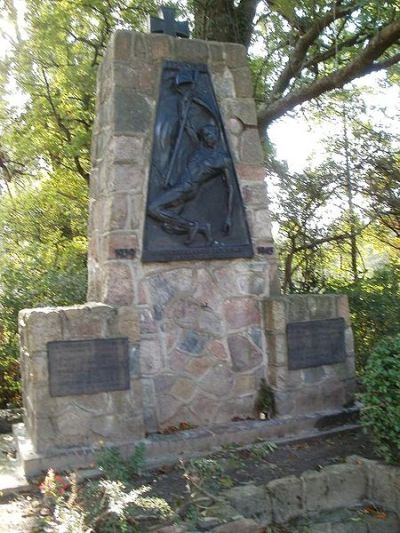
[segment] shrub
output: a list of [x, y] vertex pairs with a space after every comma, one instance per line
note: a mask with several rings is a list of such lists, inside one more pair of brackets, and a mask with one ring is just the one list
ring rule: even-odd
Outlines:
[[334, 292], [347, 294], [350, 306], [355, 345], [357, 370], [362, 375], [370, 354], [381, 338], [396, 335], [400, 330], [400, 266], [395, 263], [390, 263], [377, 269], [370, 275], [353, 283], [344, 283], [339, 280], [332, 280], [326, 287], [326, 292]]
[[370, 434], [375, 445], [377, 453], [389, 462], [400, 462], [400, 334], [394, 337], [383, 338], [377, 345], [368, 360], [363, 378], [365, 390], [361, 395], [363, 406], [361, 419], [364, 426]]

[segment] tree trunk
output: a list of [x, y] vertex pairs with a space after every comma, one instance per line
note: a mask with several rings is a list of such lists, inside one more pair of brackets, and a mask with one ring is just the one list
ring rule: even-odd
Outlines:
[[343, 128], [344, 138], [345, 160], [345, 186], [347, 198], [350, 229], [350, 239], [351, 261], [351, 268], [354, 282], [358, 282], [358, 268], [357, 261], [358, 249], [357, 244], [356, 221], [353, 199], [353, 187], [350, 164], [350, 152], [348, 135], [347, 124], [347, 114], [345, 106], [343, 104]]
[[195, 22], [193, 36], [200, 39], [224, 42], [231, 42], [243, 44], [247, 48], [250, 43], [253, 27], [253, 21], [259, 0], [242, 0], [235, 8], [233, 0], [194, 0], [192, 1]]

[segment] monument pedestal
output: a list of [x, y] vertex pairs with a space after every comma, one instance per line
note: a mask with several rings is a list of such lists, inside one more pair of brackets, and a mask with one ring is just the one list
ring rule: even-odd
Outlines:
[[[266, 378], [275, 392], [278, 414], [287, 417], [279, 436], [300, 430], [293, 417], [311, 413], [313, 421], [315, 411], [338, 409], [349, 398], [354, 373], [350, 331], [344, 297], [305, 297], [298, 299], [281, 297], [264, 180], [263, 153], [258, 134], [255, 107], [245, 49], [240, 45], [177, 39], [164, 35], [149, 35], [117, 30], [99, 68], [96, 117], [93, 140], [89, 214], [89, 301], [87, 305], [65, 308], [26, 310], [20, 314], [22, 372], [25, 410], [25, 437], [20, 433], [21, 453], [28, 473], [56, 464], [66, 467], [93, 461], [93, 450], [100, 445], [116, 445], [125, 450], [149, 434], [182, 426], [207, 428], [257, 416], [254, 406], [261, 378]], [[329, 361], [309, 369], [290, 370], [290, 358], [297, 357], [287, 344], [287, 330], [291, 322], [331, 319], [344, 318], [343, 334], [347, 341], [340, 362]], [[162, 184], [168, 166], [180, 135], [185, 135], [187, 158], [180, 161], [182, 178], [165, 189]], [[168, 88], [165, 93], [172, 103], [163, 108], [166, 115], [172, 109], [172, 122], [159, 119], [160, 79]], [[153, 237], [176, 246], [179, 252], [164, 250], [160, 260], [153, 261]], [[197, 174], [193, 162], [202, 152], [208, 167]], [[177, 193], [178, 208], [173, 214], [166, 195], [167, 191]], [[209, 128], [218, 130], [213, 139], [206, 140], [204, 125]], [[216, 96], [205, 95], [208, 75]], [[188, 72], [203, 72], [201, 84], [194, 75], [190, 83]], [[208, 201], [215, 196], [221, 199], [209, 212]], [[193, 124], [197, 129], [194, 135], [188, 131]], [[111, 385], [105, 378], [109, 370]], [[234, 430], [228, 433], [235, 442]], [[203, 207], [196, 211], [196, 201]], [[202, 177], [204, 184], [195, 182]]]

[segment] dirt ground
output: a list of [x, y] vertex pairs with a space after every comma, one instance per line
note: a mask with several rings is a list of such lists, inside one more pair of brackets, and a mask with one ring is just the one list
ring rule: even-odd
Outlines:
[[[165, 466], [152, 471], [144, 472], [134, 480], [134, 486], [148, 485], [152, 488], [149, 495], [164, 498], [174, 509], [180, 505], [185, 494], [188, 470], [198, 469], [199, 474], [207, 478], [206, 488], [217, 494], [221, 490], [248, 483], [263, 485], [274, 479], [292, 475], [299, 475], [306, 470], [319, 469], [324, 466], [343, 462], [347, 456], [356, 454], [371, 459], [376, 458], [370, 442], [360, 429], [349, 432], [327, 436], [279, 446], [275, 448], [274, 444], [262, 442], [245, 449], [230, 446], [219, 452], [202, 459], [173, 466]], [[0, 532], [28, 533], [33, 530], [36, 515], [40, 512], [41, 498], [38, 488], [39, 480], [37, 480], [28, 494], [0, 498]]]
[[[229, 447], [220, 452], [206, 457], [215, 461], [220, 466], [216, 469], [215, 477], [223, 477], [226, 488], [251, 482], [257, 485], [265, 484], [274, 479], [292, 475], [299, 475], [307, 470], [319, 469], [325, 466], [342, 462], [350, 455], [359, 455], [369, 459], [377, 459], [370, 441], [361, 430], [348, 432], [299, 442], [280, 446], [270, 451], [268, 444], [263, 443], [244, 449]], [[179, 500], [185, 488], [184, 470], [180, 464], [161, 468], [144, 474], [137, 479], [137, 485], [151, 485], [153, 494], [165, 498], [173, 507], [175, 499]]]

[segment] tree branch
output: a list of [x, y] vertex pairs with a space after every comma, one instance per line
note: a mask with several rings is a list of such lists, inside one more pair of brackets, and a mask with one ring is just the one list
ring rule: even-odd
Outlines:
[[335, 21], [348, 15], [358, 7], [355, 5], [335, 9], [328, 13], [320, 19], [316, 20], [298, 40], [288, 62], [274, 85], [272, 92], [275, 98], [279, 98], [289, 85], [291, 80], [301, 71], [307, 53], [310, 47], [325, 28]]
[[326, 92], [334, 89], [341, 88], [347, 83], [357, 78], [373, 72], [387, 68], [399, 61], [399, 53], [386, 60], [381, 62], [375, 62], [386, 50], [400, 39], [400, 21], [396, 21], [389, 24], [379, 31], [348, 65], [336, 71], [329, 75], [317, 80], [312, 84], [271, 103], [266, 105], [261, 108], [258, 115], [260, 131], [263, 132], [272, 122], [280, 117], [289, 110], [306, 101], [317, 97]]

